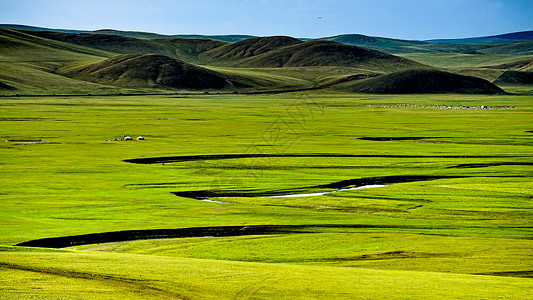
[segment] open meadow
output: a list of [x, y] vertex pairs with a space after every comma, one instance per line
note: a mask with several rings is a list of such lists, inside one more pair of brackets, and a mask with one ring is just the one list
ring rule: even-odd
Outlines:
[[[533, 207], [532, 198], [533, 95], [461, 95], [457, 94], [393, 95], [355, 94], [329, 90], [259, 95], [229, 94], [184, 94], [125, 96], [53, 96], [3, 97], [0, 101], [0, 282], [0, 299], [75, 298], [135, 299], [158, 298], [206, 299], [327, 298], [410, 298], [528, 299], [533, 289]], [[14, 246], [32, 240], [120, 231], [136, 231], [136, 238], [92, 244], [76, 243], [62, 249]], [[146, 230], [197, 228], [216, 233], [184, 237], [147, 234]], [[271, 226], [265, 231], [246, 231], [258, 225]], [[242, 234], [223, 231], [237, 225]], [[122, 141], [124, 135], [133, 137], [133, 141]]]
[[452, 42], [411, 41], [351, 34], [313, 39], [299, 39], [288, 36], [176, 36], [114, 30], [70, 31], [4, 24], [0, 30], [0, 299], [275, 299], [530, 299], [533, 292], [533, 122], [533, 32], [526, 32]]

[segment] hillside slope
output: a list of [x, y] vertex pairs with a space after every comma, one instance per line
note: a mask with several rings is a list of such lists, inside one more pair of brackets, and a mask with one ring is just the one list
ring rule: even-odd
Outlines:
[[510, 70], [509, 71], [505, 71], [501, 76], [494, 81], [495, 84], [520, 84], [529, 85], [533, 84], [533, 72], [514, 71]]
[[492, 44], [492, 46], [478, 51], [478, 52], [486, 54], [501, 54], [524, 55], [533, 55], [533, 41], [521, 41], [517, 42], [501, 44]]
[[506, 69], [518, 71], [533, 71], [533, 58], [530, 59], [522, 60], [510, 63], [493, 66], [488, 67], [488, 68], [499, 69]]
[[64, 74], [71, 77], [95, 82], [128, 87], [135, 87], [191, 89], [220, 89], [226, 87], [233, 86], [234, 83], [226, 79], [219, 73], [184, 62], [164, 56], [152, 54], [127, 54], [100, 62], [87, 65], [66, 70]]
[[96, 49], [35, 36], [19, 31], [0, 27], [0, 81], [12, 88], [0, 89], [1, 94], [57, 94], [66, 93], [70, 94], [107, 93], [120, 90], [112, 87], [74, 80], [57, 74], [58, 69], [74, 64], [94, 62], [117, 55], [116, 54]]
[[52, 63], [68, 63], [69, 61], [84, 60], [93, 60], [104, 57], [110, 57], [115, 54], [108, 52], [92, 48], [41, 37], [33, 34], [35, 32], [27, 32], [9, 29], [0, 27], [0, 56], [3, 60], [11, 62], [21, 61], [45, 65]]
[[490, 82], [480, 78], [455, 74], [436, 70], [409, 70], [407, 71], [397, 72], [363, 80], [339, 85], [335, 88], [343, 90], [354, 92], [385, 94], [407, 94], [430, 93], [453, 93], [476, 94], [486, 94], [503, 93], [504, 91]]
[[356, 67], [376, 71], [389, 72], [393, 70], [425, 67], [423, 65], [413, 61], [370, 49], [347, 45], [329, 41], [311, 41], [284, 47], [245, 59], [234, 63], [235, 67], [262, 68], [297, 67], [328, 66]]
[[7, 84], [0, 81], [0, 90], [14, 90], [16, 89], [12, 86]]
[[201, 55], [202, 60], [214, 63], [225, 63], [255, 56], [275, 50], [283, 47], [302, 43], [302, 41], [291, 37], [281, 36], [268, 37], [252, 38], [219, 47], [206, 52]]
[[107, 51], [120, 54], [147, 53], [159, 54], [190, 62], [196, 62], [199, 54], [211, 49], [219, 47], [226, 43], [207, 39], [170, 38], [158, 39], [144, 39], [122, 36], [106, 34], [84, 33], [62, 33], [54, 32], [38, 31], [27, 33], [37, 36], [45, 38]]

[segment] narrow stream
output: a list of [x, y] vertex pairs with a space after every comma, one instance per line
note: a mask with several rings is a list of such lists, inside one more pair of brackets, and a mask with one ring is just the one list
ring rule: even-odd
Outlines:
[[279, 198], [300, 197], [308, 197], [319, 196], [338, 192], [343, 191], [355, 190], [364, 189], [374, 188], [385, 187], [389, 185], [387, 184], [374, 184], [370, 185], [367, 185], [356, 187], [338, 189], [338, 190], [322, 192], [310, 193], [293, 194], [281, 195], [271, 196], [261, 197], [264, 198]]
[[452, 178], [461, 178], [461, 176], [440, 176], [412, 175], [399, 175], [393, 176], [373, 177], [343, 180], [327, 184], [280, 190], [269, 190], [271, 191], [244, 189], [237, 190], [223, 189], [201, 190], [170, 192], [176, 196], [214, 203], [224, 203], [224, 202], [213, 200], [213, 198], [224, 197], [271, 198], [307, 197], [320, 196], [343, 191], [358, 190], [385, 187], [392, 184], [434, 180]]

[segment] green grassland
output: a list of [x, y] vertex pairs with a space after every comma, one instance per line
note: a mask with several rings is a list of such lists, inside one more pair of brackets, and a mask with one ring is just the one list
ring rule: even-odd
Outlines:
[[[409, 299], [528, 299], [533, 289], [533, 206], [532, 199], [533, 93], [528, 67], [531, 57], [531, 41], [494, 44], [427, 43], [352, 35], [335, 36], [326, 41], [302, 41], [288, 37], [238, 38], [238, 43], [160, 36], [139, 32], [61, 33], [0, 28], [0, 295], [0, 299], [142, 299], [153, 298], [190, 299], [323, 299], [386, 298]], [[279, 231], [250, 235], [147, 239], [115, 240], [109, 243], [83, 244], [61, 249], [15, 246], [29, 240], [132, 230], [205, 228], [256, 225], [278, 225]], [[382, 95], [349, 93], [350, 86], [398, 85], [399, 70], [424, 69], [414, 81], [428, 78], [443, 69], [452, 87], [447, 94]], [[475, 76], [496, 84], [508, 93], [484, 95], [450, 93], [459, 82], [454, 74]], [[351, 180], [371, 182], [377, 178], [390, 178], [385, 186], [364, 189], [336, 190], [331, 184]], [[223, 81], [222, 87], [192, 88], [183, 82], [208, 82], [206, 73]], [[189, 160], [163, 159], [151, 164], [132, 163], [131, 159], [188, 156]], [[202, 201], [190, 196], [199, 191], [208, 191], [218, 196]], [[312, 193], [324, 192], [317, 196], [271, 197], [267, 195]], [[178, 69], [193, 71], [191, 77], [174, 79]], [[122, 141], [123, 136], [143, 136], [145, 140]], [[386, 53], [347, 45], [365, 45]], [[220, 155], [215, 159], [205, 159], [207, 155]]]
[[[274, 95], [209, 95], [6, 97], [0, 101], [0, 197], [3, 203], [0, 212], [0, 298], [12, 299], [57, 298], [225, 298], [440, 298], [502, 298], [527, 299], [533, 287], [532, 222], [532, 97], [527, 95], [379, 95], [349, 94], [325, 90]], [[58, 250], [12, 246], [33, 239], [114, 231], [260, 224], [285, 225], [307, 225], [305, 230], [266, 235], [147, 240], [80, 246]], [[326, 184], [343, 180], [395, 175], [448, 176], [442, 179], [392, 184], [385, 187], [345, 191], [313, 197], [275, 198], [253, 197], [221, 197], [212, 199], [224, 203], [208, 202], [176, 196], [170, 192], [204, 190], [281, 191]], [[334, 154], [367, 155], [356, 157], [256, 157], [147, 164], [125, 163], [125, 159], [163, 156], [240, 153], [245, 154]], [[124, 135], [145, 136], [145, 141], [112, 141]], [[379, 141], [359, 139], [363, 137], [391, 138]], [[283, 81], [272, 72], [271, 79]]]

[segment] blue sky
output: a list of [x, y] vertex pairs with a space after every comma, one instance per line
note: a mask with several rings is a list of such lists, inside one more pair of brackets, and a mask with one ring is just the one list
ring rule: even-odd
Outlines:
[[341, 0], [191, 0], [184, 1], [158, 0], [115, 0], [0, 0], [0, 23], [20, 24], [53, 28], [91, 30], [106, 28], [153, 32], [165, 34], [247, 34], [260, 36], [283, 35], [298, 37], [322, 37], [348, 33], [358, 33], [367, 35], [406, 39], [456, 38], [492, 35], [511, 32], [533, 30], [533, 0], [355, 0], [351, 1]]

